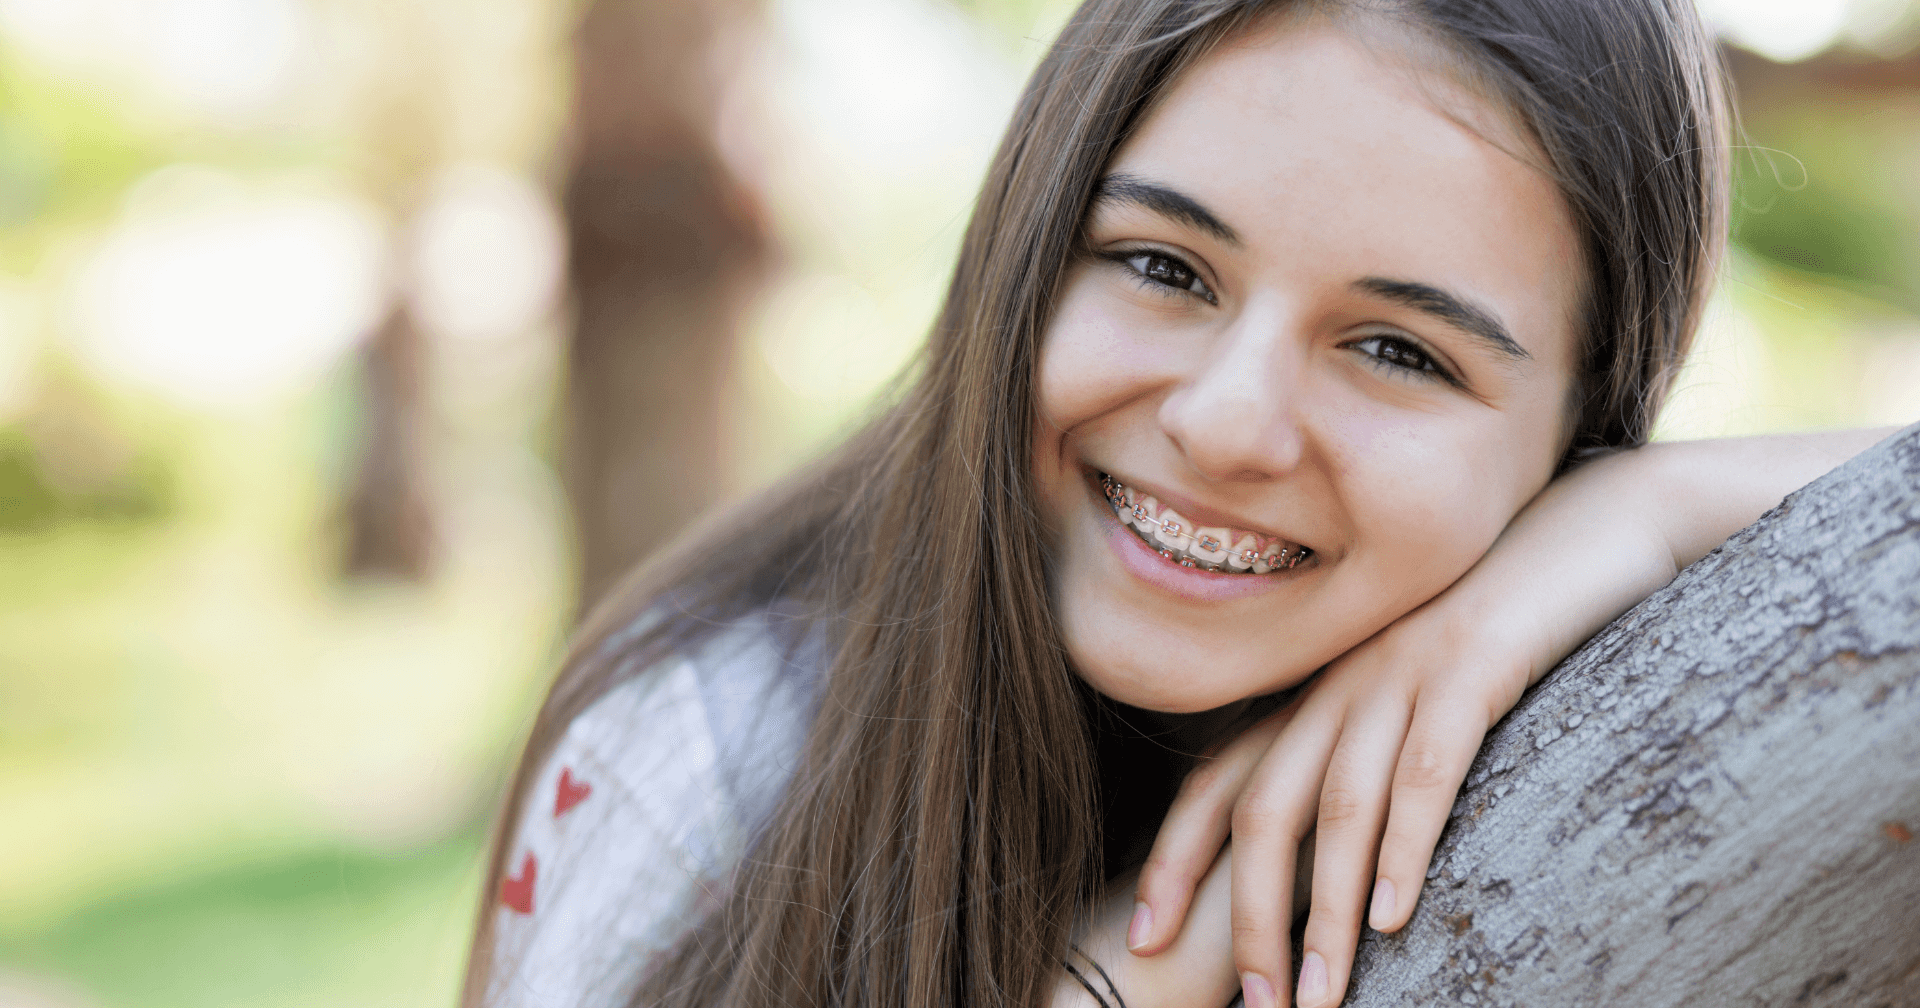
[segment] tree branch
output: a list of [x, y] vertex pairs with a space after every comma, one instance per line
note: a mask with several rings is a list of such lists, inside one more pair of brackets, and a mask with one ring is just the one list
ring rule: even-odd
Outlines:
[[1920, 425], [1908, 428], [1800, 491], [1598, 634], [1532, 690], [1488, 736], [1438, 846], [1423, 899], [1410, 925], [1394, 936], [1366, 933], [1347, 1004], [1524, 1006], [1813, 1005], [1898, 1008], [1920, 1004], [1920, 762]]

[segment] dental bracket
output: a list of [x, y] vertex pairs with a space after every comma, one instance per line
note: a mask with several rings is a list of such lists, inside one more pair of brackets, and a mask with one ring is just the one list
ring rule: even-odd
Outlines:
[[[1169, 537], [1193, 540], [1194, 546], [1207, 552], [1219, 552], [1225, 544], [1211, 536], [1195, 537], [1184, 532], [1181, 524], [1170, 521], [1156, 521], [1149, 516], [1143, 504], [1133, 503], [1127, 486], [1102, 473], [1102, 491], [1112, 505], [1129, 512], [1144, 534], [1147, 526], [1157, 524], [1160, 532]], [[1270, 557], [1255, 549], [1239, 550], [1239, 556], [1249, 567], [1256, 562], [1265, 563], [1270, 570], [1293, 569], [1310, 553], [1304, 546], [1297, 549], [1283, 547]], [[1172, 549], [1157, 545], [1154, 550], [1161, 558], [1187, 568], [1195, 568], [1218, 572], [1224, 569], [1220, 564], [1200, 561], [1190, 555], [1176, 555]]]

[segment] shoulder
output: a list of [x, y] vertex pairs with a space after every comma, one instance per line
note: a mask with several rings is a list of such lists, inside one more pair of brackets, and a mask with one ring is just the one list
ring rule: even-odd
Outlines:
[[720, 901], [733, 867], [785, 788], [802, 754], [817, 692], [819, 648], [777, 625], [764, 611], [745, 618], [690, 650], [641, 669], [622, 669], [625, 680], [575, 719], [530, 784], [494, 909], [496, 939], [487, 1004], [494, 1006], [620, 1005], [651, 962]]

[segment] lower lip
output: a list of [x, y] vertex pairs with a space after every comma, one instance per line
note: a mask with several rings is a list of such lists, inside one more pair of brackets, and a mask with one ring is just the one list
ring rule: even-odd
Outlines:
[[1110, 503], [1102, 496], [1098, 499], [1098, 509], [1105, 519], [1105, 538], [1125, 569], [1136, 579], [1163, 592], [1196, 602], [1215, 602], [1243, 598], [1276, 590], [1282, 587], [1283, 579], [1268, 575], [1228, 574], [1181, 566], [1164, 558], [1117, 518]]

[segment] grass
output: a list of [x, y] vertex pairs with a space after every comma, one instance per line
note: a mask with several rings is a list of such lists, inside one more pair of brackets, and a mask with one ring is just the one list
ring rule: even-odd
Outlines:
[[454, 1001], [472, 916], [483, 842], [481, 830], [469, 829], [407, 852], [385, 853], [341, 847], [317, 848], [261, 863], [216, 865], [92, 900], [31, 932], [0, 938], [0, 969], [29, 975], [56, 976], [81, 989], [97, 1008], [307, 1008], [311, 1006], [449, 1005]]

